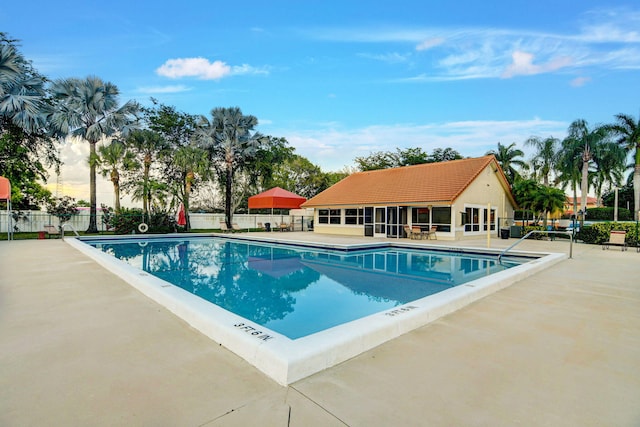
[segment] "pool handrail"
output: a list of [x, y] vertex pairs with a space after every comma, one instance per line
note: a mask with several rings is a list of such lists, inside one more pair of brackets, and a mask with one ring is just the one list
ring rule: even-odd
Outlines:
[[80, 236], [78, 232], [76, 230], [71, 224], [65, 223], [60, 227], [61, 229], [61, 239], [64, 239], [64, 231], [66, 226], [70, 227], [73, 232], [74, 232], [76, 236]]
[[545, 230], [532, 230], [513, 244], [508, 247], [501, 252], [498, 256], [498, 262], [501, 263], [501, 259], [504, 254], [527, 238], [533, 234], [561, 234], [568, 235], [570, 240], [569, 258], [572, 258], [573, 237], [573, 233], [565, 231]]

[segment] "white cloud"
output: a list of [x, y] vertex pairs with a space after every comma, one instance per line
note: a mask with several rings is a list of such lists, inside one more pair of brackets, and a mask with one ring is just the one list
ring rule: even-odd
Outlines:
[[583, 16], [582, 32], [575, 37], [580, 40], [593, 43], [640, 43], [640, 15], [640, 11], [632, 10], [624, 8], [614, 8], [612, 9], [599, 9], [588, 12]]
[[530, 53], [521, 51], [515, 51], [512, 55], [513, 62], [507, 67], [501, 77], [508, 78], [520, 75], [531, 75], [545, 73], [558, 70], [558, 69], [570, 66], [572, 63], [572, 59], [568, 57], [558, 57], [551, 60], [549, 62], [537, 65], [533, 63], [534, 55]]
[[[544, 32], [525, 29], [465, 27], [441, 27], [407, 28], [397, 27], [317, 28], [305, 31], [307, 35], [319, 40], [346, 43], [384, 44], [384, 49], [390, 43], [410, 45], [417, 51], [439, 47], [422, 63], [420, 55], [413, 56], [410, 65], [414, 76], [396, 78], [391, 81], [416, 82], [500, 78], [558, 72], [566, 70], [582, 71], [585, 67], [609, 70], [631, 70], [640, 69], [640, 11], [622, 8], [614, 9], [609, 8], [590, 11], [578, 16], [574, 22], [567, 22], [559, 32]], [[383, 59], [386, 54], [372, 52], [367, 57]]]
[[266, 67], [259, 68], [253, 67], [247, 64], [244, 64], [240, 66], [232, 66], [232, 75], [249, 74], [268, 74], [270, 70]]
[[193, 58], [179, 58], [167, 60], [163, 65], [156, 69], [156, 73], [161, 76], [174, 79], [186, 77], [195, 77], [204, 80], [218, 80], [232, 75], [255, 74], [268, 74], [268, 70], [266, 67], [260, 68], [253, 67], [247, 64], [235, 66], [231, 66], [224, 62], [219, 60], [212, 62], [205, 58], [201, 57]]
[[440, 45], [444, 43], [445, 39], [440, 37], [433, 37], [435, 38], [430, 38], [423, 41], [416, 46], [416, 50], [419, 51], [428, 50], [432, 48]]
[[231, 67], [224, 62], [218, 60], [211, 63], [206, 58], [198, 57], [196, 58], [187, 58], [169, 59], [161, 66], [156, 71], [157, 74], [162, 76], [171, 78], [192, 77], [196, 77], [207, 80], [215, 80], [220, 79], [231, 74]]

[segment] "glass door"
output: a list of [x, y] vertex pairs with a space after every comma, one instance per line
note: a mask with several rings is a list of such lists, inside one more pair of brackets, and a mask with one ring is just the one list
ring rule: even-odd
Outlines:
[[365, 207], [364, 210], [364, 235], [368, 237], [373, 237], [374, 235], [374, 225], [373, 216], [374, 208], [372, 207]]
[[375, 207], [374, 218], [374, 237], [386, 237], [387, 233], [386, 232], [386, 207]]
[[387, 237], [398, 237], [399, 235], [400, 227], [399, 208], [394, 206], [395, 207], [387, 207]]

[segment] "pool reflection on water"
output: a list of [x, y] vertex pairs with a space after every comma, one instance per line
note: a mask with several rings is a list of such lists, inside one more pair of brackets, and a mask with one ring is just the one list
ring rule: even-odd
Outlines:
[[217, 238], [193, 238], [189, 239], [170, 239], [87, 241], [90, 245], [244, 318], [293, 339], [302, 337], [382, 311], [396, 307], [522, 263], [524, 261], [497, 263], [495, 256], [395, 248], [337, 251]]

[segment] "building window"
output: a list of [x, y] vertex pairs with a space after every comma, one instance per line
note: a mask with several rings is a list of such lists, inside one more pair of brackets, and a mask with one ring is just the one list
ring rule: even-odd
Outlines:
[[[495, 223], [496, 209], [491, 209], [490, 215], [488, 214], [488, 210], [486, 208], [483, 210], [484, 218], [483, 231], [491, 230], [495, 230]], [[486, 223], [489, 222], [488, 224]]]
[[318, 222], [321, 224], [341, 224], [341, 209], [318, 209]]
[[465, 232], [480, 231], [480, 208], [475, 208], [468, 207], [465, 209], [466, 217]]
[[363, 215], [364, 211], [362, 208], [354, 209], [356, 208], [352, 209], [345, 209], [345, 224], [352, 225], [360, 224], [361, 226], [363, 223]]
[[438, 231], [443, 232], [451, 232], [451, 207], [432, 207], [432, 221], [431, 225], [436, 226]]
[[341, 210], [339, 209], [330, 209], [329, 212], [329, 223], [332, 224], [341, 224]]
[[319, 209], [318, 214], [318, 222], [321, 224], [328, 224], [329, 222], [329, 210], [327, 209]]
[[413, 208], [412, 211], [412, 224], [429, 224], [430, 220], [429, 215], [429, 209], [427, 208]]

